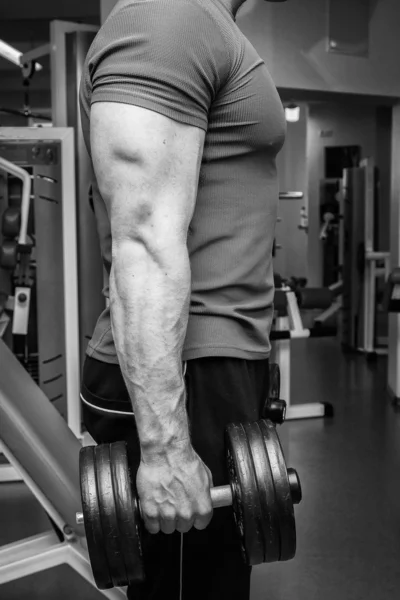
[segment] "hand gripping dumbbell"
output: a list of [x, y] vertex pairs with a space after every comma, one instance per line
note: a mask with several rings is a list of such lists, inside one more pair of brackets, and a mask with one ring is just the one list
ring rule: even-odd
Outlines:
[[[301, 488], [298, 476], [294, 469], [287, 469], [275, 425], [269, 419], [253, 423], [231, 424], [226, 428], [226, 458], [230, 484], [210, 489], [213, 508], [232, 505], [234, 517], [241, 543], [243, 556], [247, 564], [256, 565], [265, 562], [287, 561], [294, 557], [296, 550], [296, 537], [294, 505], [301, 501]], [[140, 505], [136, 495], [135, 478], [130, 466], [125, 441], [82, 448], [80, 455], [81, 490], [83, 513], [77, 513], [77, 523], [84, 523], [90, 560], [96, 585], [101, 589], [125, 586], [145, 579], [145, 572], [141, 540], [143, 527], [140, 515]]]

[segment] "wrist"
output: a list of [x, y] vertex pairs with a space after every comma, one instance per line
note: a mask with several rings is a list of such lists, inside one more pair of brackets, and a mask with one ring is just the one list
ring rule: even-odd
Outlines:
[[170, 438], [163, 443], [159, 440], [152, 442], [141, 443], [141, 457], [143, 462], [157, 462], [173, 455], [177, 456], [187, 455], [193, 452], [193, 450], [189, 434], [185, 437], [175, 438]]

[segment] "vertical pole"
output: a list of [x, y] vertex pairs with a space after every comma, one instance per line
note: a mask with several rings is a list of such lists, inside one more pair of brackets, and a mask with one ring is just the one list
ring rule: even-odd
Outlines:
[[[279, 365], [281, 376], [280, 398], [286, 401], [288, 408], [290, 405], [290, 387], [291, 365], [290, 361], [291, 339], [283, 340], [276, 340], [274, 343], [274, 361]], [[286, 315], [285, 317], [278, 317], [276, 320], [276, 331], [289, 330], [289, 319]]]
[[52, 114], [52, 122], [54, 127], [67, 127], [67, 101], [65, 57], [65, 35], [59, 26], [59, 21], [55, 20], [50, 23], [50, 45], [51, 49], [50, 53], [51, 73], [51, 92]]
[[[392, 136], [391, 185], [390, 218], [391, 227], [390, 234], [391, 269], [400, 266], [400, 160], [400, 104], [393, 107]], [[389, 314], [389, 346], [388, 369], [388, 385], [389, 391], [396, 399], [400, 399], [400, 314]]]
[[80, 391], [79, 334], [78, 270], [77, 239], [77, 226], [75, 192], [75, 155], [74, 132], [70, 128], [63, 138], [62, 153], [62, 224], [63, 228], [64, 290], [65, 330], [65, 345], [67, 404], [67, 413], [68, 425], [77, 438], [81, 438], [81, 415], [79, 395]]

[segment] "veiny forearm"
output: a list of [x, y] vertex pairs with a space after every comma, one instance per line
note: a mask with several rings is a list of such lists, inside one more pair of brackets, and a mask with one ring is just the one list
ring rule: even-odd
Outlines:
[[187, 327], [190, 299], [190, 267], [187, 249], [184, 243], [166, 241], [156, 236], [154, 231], [150, 231], [146, 243], [146, 236], [139, 240], [126, 240], [113, 243], [113, 258], [110, 282], [110, 305], [113, 336], [122, 372], [131, 398], [139, 435], [142, 452], [153, 452], [189, 439], [189, 431], [186, 410], [185, 388], [182, 370], [182, 351]]

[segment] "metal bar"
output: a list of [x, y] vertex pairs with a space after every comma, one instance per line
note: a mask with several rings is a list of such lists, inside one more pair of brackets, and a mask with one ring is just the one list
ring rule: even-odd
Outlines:
[[73, 129], [66, 129], [62, 141], [62, 198], [63, 256], [64, 297], [65, 347], [67, 398], [67, 411], [68, 425], [78, 439], [82, 437], [81, 426], [80, 384], [79, 312], [78, 291], [77, 227], [75, 175], [74, 148], [74, 134]]
[[[15, 548], [11, 550], [14, 555], [14, 559], [0, 565], [0, 584], [2, 584], [66, 563], [68, 560], [68, 543], [60, 543], [54, 533], [57, 543], [49, 537], [46, 539], [38, 539], [37, 543], [33, 542], [29, 542], [26, 548], [21, 544], [19, 551]], [[6, 552], [9, 548], [5, 547], [2, 551]]]
[[[85, 580], [94, 587], [96, 587], [87, 551], [82, 548], [79, 543], [74, 543], [72, 544], [68, 544], [67, 548], [66, 563], [80, 575]], [[116, 589], [104, 590], [98, 590], [102, 595], [110, 600], [126, 600], [126, 591], [122, 588], [114, 588]]]
[[[210, 489], [210, 492], [212, 503], [213, 508], [216, 508], [230, 506], [232, 505], [233, 501], [232, 491], [230, 485], [222, 486], [215, 487]], [[76, 524], [80, 525], [84, 523], [83, 513], [79, 512], [76, 515]]]
[[343, 282], [344, 281], [340, 280], [336, 282], [336, 283], [329, 286], [329, 290], [335, 295], [338, 295], [342, 293], [343, 289]]
[[27, 52], [20, 57], [20, 62], [21, 66], [32, 61], [36, 60], [41, 57], [49, 55], [51, 51], [51, 47], [49, 43], [31, 50]]
[[31, 191], [31, 178], [26, 170], [5, 159], [0, 156], [0, 168], [20, 179], [23, 184], [21, 210], [21, 224], [18, 239], [19, 244], [26, 245], [27, 241], [27, 231], [29, 214]]
[[51, 89], [52, 117], [53, 125], [59, 127], [67, 127], [67, 94], [66, 71], [66, 34], [78, 31], [98, 32], [98, 27], [70, 22], [55, 20], [50, 23], [50, 42], [51, 50], [50, 54], [51, 66]]
[[341, 310], [342, 306], [342, 300], [340, 299], [335, 302], [330, 307], [320, 314], [314, 319], [314, 323], [322, 324], [332, 317], [338, 312]]
[[308, 404], [292, 405], [287, 407], [286, 421], [291, 420], [301, 419], [316, 418], [324, 417], [326, 413], [326, 406], [321, 403], [310, 403]]
[[2, 452], [8, 461], [16, 470], [21, 476], [24, 482], [39, 502], [43, 508], [55, 523], [62, 532], [67, 524], [60, 514], [55, 510], [54, 506], [50, 503], [45, 495], [21, 464], [17, 461], [12, 453], [4, 443], [4, 442], [0, 440], [0, 452]]
[[49, 530], [48, 532], [43, 533], [8, 544], [0, 547], [0, 567], [11, 564], [16, 561], [24, 559], [48, 549], [61, 544], [57, 536], [53, 530]]
[[22, 482], [22, 478], [18, 472], [12, 465], [7, 464], [3, 464], [1, 465], [0, 466], [0, 483]]
[[387, 252], [371, 251], [366, 253], [365, 257], [367, 261], [372, 261], [385, 260], [389, 258], [391, 253]]
[[220, 486], [211, 489], [210, 491], [213, 508], [223, 507], [232, 505], [233, 499], [232, 495], [232, 491], [230, 485]]
[[290, 333], [290, 338], [293, 339], [305, 339], [309, 338], [311, 334], [309, 329], [304, 329], [304, 328], [300, 330], [292, 330]]
[[291, 332], [301, 332], [304, 330], [300, 313], [295, 293], [291, 291], [286, 292], [287, 302], [287, 307], [288, 315], [290, 326]]
[[280, 192], [279, 195], [279, 200], [290, 200], [303, 199], [304, 195], [304, 193], [299, 191], [290, 191], [288, 192]]

